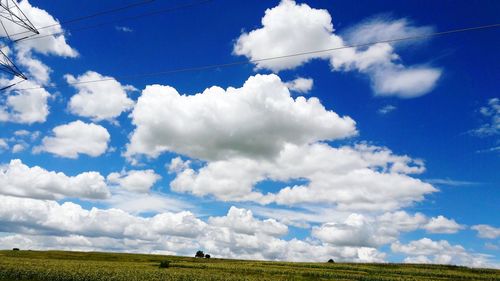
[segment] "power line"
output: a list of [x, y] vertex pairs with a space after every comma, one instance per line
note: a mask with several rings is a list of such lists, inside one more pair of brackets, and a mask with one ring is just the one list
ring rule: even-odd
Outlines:
[[[154, 0], [142, 0], [144, 1], [135, 2], [127, 5], [114, 8], [106, 10], [95, 12], [95, 13], [82, 16], [63, 21], [53, 24], [40, 27], [37, 27], [38, 30], [40, 30], [56, 26], [61, 26], [64, 24], [68, 24], [96, 17], [129, 9], [137, 6], [141, 6], [156, 1]], [[15, 34], [10, 34], [10, 36], [21, 35], [27, 33], [29, 33], [29, 31], [22, 31], [24, 32], [13, 33]], [[4, 37], [0, 37], [2, 38], [6, 38], [5, 35]]]
[[[338, 50], [370, 46], [381, 43], [392, 43], [404, 41], [417, 40], [434, 37], [457, 33], [483, 30], [486, 29], [491, 29], [500, 27], [500, 23], [485, 25], [444, 31], [420, 35], [396, 38], [371, 42], [367, 43], [348, 45], [332, 48], [297, 53], [251, 60], [233, 62], [229, 63], [216, 64], [175, 69], [164, 71], [139, 74], [118, 76], [113, 78], [108, 78], [66, 83], [69, 85], [73, 85], [95, 83], [115, 80], [116, 79], [139, 78], [164, 75], [177, 73], [199, 71], [236, 66], [240, 65], [253, 64], [260, 62], [281, 59], [306, 55], [330, 52]], [[16, 91], [24, 91], [54, 87], [57, 86], [49, 86], [43, 87], [38, 87], [14, 89]]]
[[[101, 23], [93, 25], [72, 29], [70, 30], [71, 32], [76, 31], [86, 30], [95, 28], [100, 27], [114, 23], [125, 21], [133, 20], [141, 18], [175, 11], [189, 8], [203, 4], [213, 1], [214, 0], [200, 0], [202, 1], [197, 1], [179, 5], [159, 10], [141, 14], [134, 16]], [[65, 33], [63, 30], [62, 32], [58, 32], [31, 37], [27, 38], [23, 38], [22, 42], [23, 41], [35, 40], [47, 37], [61, 35]], [[153, 1], [155, 0], [150, 0]]]

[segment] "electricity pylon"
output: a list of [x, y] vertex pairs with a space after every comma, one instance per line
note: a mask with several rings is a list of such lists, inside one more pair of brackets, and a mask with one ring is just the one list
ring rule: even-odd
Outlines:
[[[18, 6], [17, 0], [0, 0], [0, 22], [5, 34], [4, 38], [8, 38], [11, 42], [15, 42], [23, 39], [12, 40], [8, 26], [6, 23], [9, 23], [11, 27], [13, 23], [25, 31], [16, 33], [14, 35], [23, 34], [35, 35], [40, 33], [35, 26], [31, 22], [28, 18]], [[23, 81], [28, 79], [21, 71], [5, 53], [0, 48], [0, 71], [19, 78], [23, 79]], [[11, 85], [1, 88], [0, 91], [9, 88], [15, 84], [11, 84]]]

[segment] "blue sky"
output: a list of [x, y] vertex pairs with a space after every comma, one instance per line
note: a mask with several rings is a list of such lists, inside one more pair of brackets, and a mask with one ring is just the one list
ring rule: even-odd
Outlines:
[[[54, 248], [163, 253], [190, 255], [200, 248], [218, 257], [290, 260], [325, 260], [453, 263], [483, 267], [499, 267], [500, 227], [498, 219], [500, 122], [498, 28], [446, 35], [423, 40], [371, 46], [206, 70], [134, 77], [138, 75], [208, 65], [229, 63], [497, 23], [499, 3], [486, 0], [475, 6], [449, 1], [380, 2], [320, 1], [243, 1], [214, 0], [167, 12], [148, 14], [188, 3], [183, 1], [156, 1], [126, 10], [65, 24], [67, 20], [133, 3], [124, 1], [51, 2], [53, 1], [20, 1], [20, 6], [36, 27], [64, 23], [40, 30], [41, 34], [65, 33], [7, 45], [9, 55], [31, 79], [4, 92], [0, 100], [0, 197], [0, 248]], [[4, 75], [0, 82], [6, 86], [13, 78]], [[106, 79], [92, 84], [84, 81]], [[15, 32], [20, 27], [8, 25]]]

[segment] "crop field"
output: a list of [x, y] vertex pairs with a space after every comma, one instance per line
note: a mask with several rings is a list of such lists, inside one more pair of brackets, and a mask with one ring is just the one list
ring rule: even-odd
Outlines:
[[[210, 280], [214, 281], [231, 280], [330, 280], [345, 281], [349, 280], [380, 281], [412, 280], [416, 281], [453, 280], [500, 280], [500, 271], [491, 269], [473, 269], [464, 267], [437, 265], [383, 264], [323, 263], [304, 263], [253, 261], [218, 259], [199, 259], [187, 257], [135, 254], [101, 253], [50, 251], [0, 251], [0, 281], [12, 281], [16, 280], [27, 281], [126, 281], [181, 280]], [[159, 268], [161, 261], [169, 261], [167, 268]]]

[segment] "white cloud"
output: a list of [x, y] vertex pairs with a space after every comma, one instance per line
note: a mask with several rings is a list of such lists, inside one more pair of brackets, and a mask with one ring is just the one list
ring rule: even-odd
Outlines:
[[[78, 90], [78, 93], [71, 97], [68, 105], [71, 112], [77, 115], [90, 118], [96, 121], [105, 120], [111, 120], [118, 117], [122, 112], [127, 111], [133, 107], [134, 103], [127, 95], [127, 91], [136, 89], [130, 86], [121, 85], [118, 81], [111, 77], [102, 75], [96, 72], [88, 71], [84, 74], [77, 77], [67, 74], [65, 77], [68, 83]], [[103, 79], [107, 80], [96, 83], [84, 83]]]
[[[316, 53], [280, 59], [264, 60], [259, 59], [284, 56], [292, 54], [343, 47], [347, 45], [342, 37], [334, 33], [332, 18], [327, 10], [317, 9], [312, 8], [306, 4], [297, 4], [292, 0], [282, 0], [279, 5], [271, 9], [267, 9], [262, 20], [262, 27], [240, 35], [235, 44], [233, 52], [237, 55], [243, 55], [255, 62], [257, 68], [264, 68], [277, 72], [282, 70], [296, 68], [313, 59], [328, 59], [334, 71], [345, 71], [356, 70], [369, 76], [375, 93], [382, 96], [395, 96], [403, 98], [410, 98], [424, 95], [433, 89], [441, 74], [441, 69], [424, 66], [414, 66], [406, 67], [399, 62], [399, 57], [395, 52], [393, 47], [387, 43], [378, 43], [365, 49], [353, 48], [342, 49], [329, 52]], [[413, 27], [407, 19], [388, 21], [379, 19], [371, 22], [366, 22], [349, 30], [348, 40], [354, 38], [371, 41], [382, 36], [396, 36], [401, 37], [412, 36], [430, 31], [430, 27]], [[388, 28], [387, 35], [380, 32]]]
[[155, 173], [154, 170], [149, 169], [147, 170], [137, 170], [123, 171], [119, 173], [112, 173], [107, 176], [108, 182], [119, 185], [119, 187], [128, 191], [141, 193], [145, 193], [149, 192], [151, 188], [161, 177], [161, 176]]
[[262, 221], [254, 218], [253, 213], [249, 210], [242, 209], [234, 207], [231, 207], [228, 212], [226, 216], [222, 217], [212, 217], [209, 219], [209, 223], [216, 226], [223, 227], [227, 227], [231, 229], [237, 233], [252, 235], [259, 233], [263, 233], [268, 235], [277, 237], [285, 235], [289, 228], [285, 225], [280, 223], [273, 219], [267, 219]]
[[[22, 40], [17, 43], [18, 48], [37, 52], [46, 55], [54, 55], [66, 57], [74, 57], [78, 56], [78, 52], [69, 46], [64, 35], [64, 31], [57, 20], [54, 17], [44, 10], [33, 6], [26, 0], [22, 0], [19, 4], [20, 8], [30, 21], [37, 27], [51, 26], [40, 30], [40, 36], [51, 34], [55, 34], [56, 35], [47, 36], [34, 40]], [[8, 30], [10, 34], [26, 31], [23, 28], [9, 22], [5, 21]], [[20, 38], [30, 34], [24, 34], [22, 35], [18, 35], [14, 38]]]
[[81, 154], [85, 154], [94, 157], [96, 157], [106, 152], [110, 138], [108, 131], [102, 126], [91, 123], [86, 123], [79, 120], [53, 128], [53, 136], [44, 137], [40, 146], [35, 147], [34, 151], [39, 152], [44, 151], [63, 157], [76, 159]]
[[[362, 44], [399, 38], [404, 38], [409, 37], [420, 36], [434, 32], [434, 28], [427, 26], [419, 26], [421, 27], [414, 26], [412, 22], [405, 18], [395, 20], [388, 17], [380, 17], [380, 16], [362, 22], [353, 27], [349, 28], [345, 33], [345, 40], [351, 44]], [[415, 40], [413, 41], [399, 42], [396, 44], [412, 44], [420, 42]]]
[[477, 231], [478, 232], [478, 236], [482, 238], [495, 239], [499, 237], [500, 237], [500, 228], [494, 227], [489, 225], [481, 224], [479, 225], [475, 225], [471, 227], [472, 229]]
[[389, 113], [397, 109], [398, 108], [392, 105], [387, 105], [383, 107], [378, 110], [379, 115], [380, 114], [383, 114], [384, 115]]
[[156, 157], [162, 153], [169, 151], [204, 160], [223, 159], [242, 155], [255, 158], [268, 158], [277, 155], [286, 143], [303, 144], [324, 140], [330, 140], [348, 137], [356, 134], [355, 123], [350, 117], [341, 117], [333, 111], [327, 111], [317, 98], [291, 97], [286, 85], [275, 75], [257, 75], [249, 78], [241, 88], [229, 88], [225, 90], [218, 87], [212, 87], [196, 95], [181, 95], [172, 87], [155, 85], [146, 87], [139, 99], [131, 115], [133, 123], [136, 127], [130, 138], [130, 142], [127, 146], [126, 156], [141, 154]]
[[167, 171], [170, 173], [178, 173], [190, 167], [191, 161], [189, 160], [183, 161], [181, 157], [176, 157], [171, 160], [170, 164], [166, 165]]
[[440, 215], [440, 216], [432, 218], [423, 228], [427, 230], [427, 232], [432, 233], [441, 233], [450, 234], [458, 232], [459, 230], [464, 229], [464, 226], [459, 224], [454, 220], [452, 219], [448, 219]]
[[[437, 191], [432, 186], [406, 174], [423, 173], [424, 167], [422, 162], [406, 156], [395, 155], [386, 148], [368, 146], [363, 144], [351, 147], [334, 148], [322, 143], [304, 146], [286, 145], [277, 157], [272, 160], [237, 157], [226, 160], [211, 161], [197, 170], [190, 168], [180, 171], [170, 185], [172, 190], [179, 192], [188, 192], [199, 196], [212, 195], [220, 200], [233, 201], [254, 201], [265, 204], [273, 202], [284, 205], [328, 203], [335, 204], [338, 208], [346, 210], [393, 210], [423, 199], [423, 195]], [[307, 182], [300, 185], [288, 186], [275, 193], [262, 194], [254, 188], [257, 183], [266, 180], [285, 182], [301, 178]]]
[[194, 209], [193, 205], [158, 192], [140, 193], [121, 190], [116, 190], [112, 189], [112, 196], [103, 203], [112, 208], [116, 208], [133, 214], [150, 213], [172, 212], [171, 211], [177, 212], [188, 209]]
[[19, 143], [15, 144], [12, 148], [12, 153], [17, 153], [22, 151], [26, 149], [27, 148], [23, 145], [25, 144]]
[[131, 27], [123, 26], [115, 26], [115, 28], [117, 31], [126, 32], [124, 33], [129, 33], [133, 32], [133, 29], [129, 28]]
[[434, 241], [427, 238], [423, 238], [419, 240], [413, 241], [405, 245], [398, 242], [391, 244], [391, 249], [393, 252], [407, 254], [409, 257], [404, 260], [409, 263], [419, 262], [445, 264], [451, 264], [462, 265], [472, 267], [498, 267], [498, 264], [494, 264], [491, 260], [491, 256], [466, 251], [461, 245], [451, 245], [447, 240]]
[[314, 227], [312, 230], [312, 235], [327, 243], [340, 246], [356, 246], [375, 247], [379, 245], [374, 234], [375, 230], [362, 214], [352, 214], [342, 223], [328, 223], [324, 224], [319, 227]]
[[[166, 212], [147, 218], [132, 215], [117, 209], [106, 210], [94, 208], [87, 210], [76, 204], [68, 202], [61, 204], [54, 201], [45, 201], [5, 196], [0, 196], [2, 203], [0, 207], [0, 231], [14, 233], [10, 235], [0, 237], [0, 248], [19, 247], [33, 249], [46, 249], [52, 247], [71, 249], [98, 250], [118, 250], [132, 252], [147, 252], [192, 255], [196, 250], [201, 249], [215, 257], [299, 261], [325, 261], [330, 258], [340, 261], [373, 262], [384, 260], [385, 255], [373, 248], [365, 247], [336, 247], [312, 241], [292, 239], [288, 241], [275, 237], [285, 232], [286, 227], [272, 220], [258, 220], [245, 210], [232, 208], [227, 216], [210, 218], [207, 223], [202, 221], [189, 212], [180, 212], [176, 213]], [[234, 218], [242, 218], [253, 225], [253, 231], [241, 224]]]
[[312, 78], [307, 78], [299, 77], [291, 81], [285, 83], [289, 90], [292, 91], [300, 93], [307, 93], [311, 90], [313, 86], [313, 82], [314, 82]]
[[0, 153], [2, 150], [6, 150], [9, 149], [9, 145], [7, 141], [5, 139], [1, 138], [0, 139]]
[[[32, 124], [37, 122], [41, 123], [45, 122], [49, 112], [48, 99], [52, 96], [44, 89], [32, 89], [34, 90], [21, 91], [7, 90], [7, 97], [5, 98], [4, 105], [0, 104], [0, 121], [6, 122], [8, 121], [18, 123]], [[31, 81], [25, 81], [24, 84], [27, 88], [39, 86], [39, 85]]]
[[500, 98], [491, 98], [486, 106], [481, 107], [479, 111], [485, 120], [485, 123], [480, 127], [472, 131], [473, 134], [482, 137], [500, 135]]
[[0, 194], [43, 199], [61, 199], [70, 197], [74, 197], [88, 199], [103, 199], [109, 197], [110, 194], [103, 177], [97, 172], [87, 172], [79, 174], [75, 176], [68, 176], [60, 172], [48, 171], [38, 166], [30, 167], [24, 164], [18, 159], [14, 159], [8, 164], [0, 166]]

